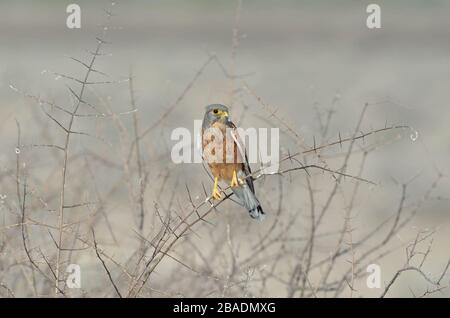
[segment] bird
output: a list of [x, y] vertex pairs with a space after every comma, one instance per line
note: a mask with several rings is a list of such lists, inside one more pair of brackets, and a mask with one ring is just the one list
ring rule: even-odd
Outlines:
[[218, 188], [219, 181], [225, 182], [229, 184], [231, 189], [238, 199], [238, 203], [247, 209], [251, 218], [258, 220], [264, 220], [265, 214], [260, 203], [256, 196], [255, 191], [252, 174], [245, 149], [237, 132], [237, 127], [230, 119], [230, 113], [227, 106], [220, 104], [211, 104], [206, 107], [201, 133], [203, 158], [207, 163], [214, 178], [214, 183], [211, 198], [215, 200], [221, 200], [221, 194]]

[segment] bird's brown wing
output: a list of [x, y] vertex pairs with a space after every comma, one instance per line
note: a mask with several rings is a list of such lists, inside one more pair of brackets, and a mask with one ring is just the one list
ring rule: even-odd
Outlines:
[[242, 141], [238, 133], [237, 134], [237, 129], [236, 125], [232, 122], [228, 120], [227, 127], [228, 127], [233, 129], [231, 134], [233, 139], [236, 146], [235, 149], [238, 148], [237, 149], [242, 159], [243, 157], [243, 171], [246, 177], [246, 182], [249, 187], [253, 193], [255, 193], [252, 174], [250, 166], [248, 162], [248, 158], [244, 143]]

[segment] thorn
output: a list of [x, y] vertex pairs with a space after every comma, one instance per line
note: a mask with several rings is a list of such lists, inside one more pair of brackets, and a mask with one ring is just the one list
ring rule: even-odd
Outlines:
[[315, 136], [313, 136], [313, 148], [315, 153], [317, 153], [316, 144]]
[[292, 165], [292, 157], [290, 153], [290, 151], [288, 148], [288, 157]]
[[109, 17], [113, 17], [114, 15], [110, 10], [104, 9], [103, 10], [107, 15]]
[[96, 37], [96, 39], [99, 43], [104, 44], [111, 44], [111, 43], [104, 40], [98, 37]]

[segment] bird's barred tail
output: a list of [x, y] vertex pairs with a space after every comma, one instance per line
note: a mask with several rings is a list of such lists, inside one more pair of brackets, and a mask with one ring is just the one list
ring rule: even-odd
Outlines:
[[236, 195], [240, 200], [242, 204], [248, 211], [251, 218], [256, 219], [261, 221], [265, 218], [265, 214], [258, 200], [255, 195], [247, 185], [237, 188], [233, 188], [233, 190]]
[[256, 209], [249, 210], [249, 215], [254, 219], [256, 219], [260, 221], [264, 220], [265, 216], [265, 214], [260, 204], [256, 208]]

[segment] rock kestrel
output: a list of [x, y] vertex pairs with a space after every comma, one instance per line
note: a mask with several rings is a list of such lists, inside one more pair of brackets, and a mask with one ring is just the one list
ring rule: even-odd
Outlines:
[[258, 200], [255, 194], [253, 179], [245, 150], [237, 132], [237, 128], [229, 118], [229, 111], [226, 106], [219, 104], [214, 104], [206, 107], [206, 112], [203, 120], [202, 129], [202, 141], [203, 159], [207, 162], [211, 172], [214, 177], [214, 185], [212, 193], [212, 198], [217, 200], [222, 197], [218, 188], [218, 182], [223, 181], [228, 183], [242, 206], [246, 208], [252, 218], [260, 220], [264, 218], [264, 213]]

